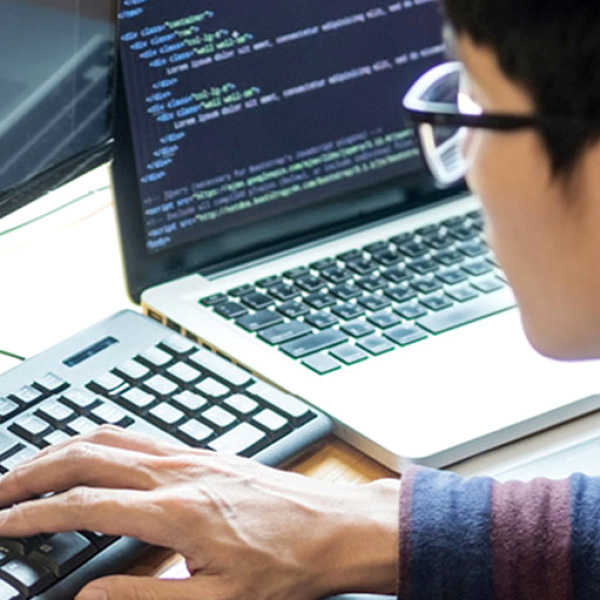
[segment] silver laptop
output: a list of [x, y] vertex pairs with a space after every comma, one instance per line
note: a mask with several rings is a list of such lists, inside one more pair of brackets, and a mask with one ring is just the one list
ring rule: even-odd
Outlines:
[[431, 1], [389, 2], [377, 8], [365, 0], [292, 3], [204, 2], [201, 10], [184, 0], [165, 2], [123, 2], [120, 24], [121, 66], [113, 176], [129, 293], [151, 316], [203, 343], [334, 417], [338, 435], [397, 472], [413, 461], [439, 467], [594, 410], [600, 405], [597, 363], [560, 363], [539, 357], [525, 341], [511, 291], [482, 236], [483, 225], [478, 201], [461, 188], [441, 190], [432, 187], [400, 108], [400, 98], [419, 73], [444, 59], [437, 4]]

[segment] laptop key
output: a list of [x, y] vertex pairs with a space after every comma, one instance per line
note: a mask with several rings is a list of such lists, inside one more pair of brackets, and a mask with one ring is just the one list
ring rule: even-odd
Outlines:
[[315, 292], [322, 289], [327, 283], [321, 278], [317, 276], [308, 273], [300, 277], [295, 280], [296, 285], [302, 289], [308, 292]]
[[334, 267], [324, 269], [321, 273], [324, 278], [331, 282], [335, 284], [343, 283], [352, 277], [352, 274], [346, 269], [336, 266], [332, 266]]
[[307, 357], [302, 360], [302, 364], [308, 367], [317, 373], [323, 375], [331, 372], [340, 369], [342, 365], [330, 356], [323, 353], [318, 353]]
[[368, 316], [367, 319], [370, 322], [381, 329], [385, 329], [393, 326], [398, 324], [402, 321], [399, 316], [393, 312], [389, 310], [383, 310]]
[[357, 340], [357, 345], [375, 356], [388, 352], [394, 349], [396, 346], [386, 339], [378, 335], [371, 335]]
[[227, 296], [222, 293], [218, 293], [206, 297], [201, 299], [200, 303], [207, 307], [211, 307], [223, 302], [227, 301]]
[[416, 300], [413, 300], [394, 307], [394, 311], [406, 319], [414, 319], [425, 315], [428, 311]]
[[260, 332], [258, 337], [271, 344], [275, 345], [296, 339], [313, 332], [312, 328], [307, 323], [299, 321], [289, 321], [291, 322], [284, 323], [270, 327]]
[[351, 365], [364, 360], [369, 356], [366, 352], [359, 348], [350, 344], [344, 344], [337, 347], [330, 351], [331, 355], [348, 365]]
[[480, 294], [468, 283], [464, 283], [459, 285], [446, 288], [446, 293], [452, 298], [460, 302], [465, 302], [472, 299], [477, 297]]
[[371, 273], [377, 269], [377, 264], [370, 260], [362, 257], [350, 261], [346, 264], [347, 268], [359, 275], [365, 275]]
[[282, 285], [285, 282], [281, 276], [273, 275], [261, 279], [256, 282], [256, 286], [263, 288], [268, 289], [274, 286]]
[[391, 302], [390, 300], [382, 296], [374, 294], [370, 295], [364, 296], [358, 300], [359, 305], [360, 304], [370, 311], [374, 311], [373, 312], [381, 310], [390, 306]]
[[332, 314], [325, 311], [317, 311], [305, 317], [305, 322], [310, 324], [319, 329], [326, 329], [335, 325], [339, 323], [339, 318]]
[[362, 291], [352, 283], [344, 283], [335, 286], [330, 289], [331, 293], [338, 298], [345, 300], [353, 299], [362, 295]]
[[332, 307], [331, 311], [335, 314], [341, 318], [345, 320], [349, 320], [357, 318], [365, 314], [365, 308], [358, 304], [346, 303], [341, 303], [336, 306]]
[[444, 293], [438, 293], [422, 297], [420, 302], [427, 307], [432, 310], [437, 311], [450, 307], [453, 303], [451, 299]]
[[245, 295], [255, 291], [255, 287], [250, 284], [244, 284], [232, 289], [228, 292], [230, 296], [237, 297], [242, 297]]
[[336, 299], [330, 294], [325, 292], [319, 292], [315, 293], [309, 294], [303, 300], [310, 306], [318, 310], [324, 308], [334, 305], [336, 303]]
[[400, 283], [406, 281], [411, 275], [409, 271], [403, 266], [396, 266], [385, 269], [381, 271], [381, 275], [387, 280], [393, 283]]
[[254, 310], [261, 310], [273, 305], [274, 301], [271, 297], [265, 294], [258, 292], [254, 292], [247, 294], [242, 297], [242, 303], [250, 308]]
[[405, 324], [406, 325], [401, 325], [385, 330], [384, 334], [387, 338], [400, 345], [403, 346], [419, 341], [428, 337], [425, 331], [413, 325]]
[[215, 312], [226, 318], [232, 319], [240, 317], [244, 315], [248, 312], [246, 308], [240, 304], [235, 302], [227, 302], [220, 304], [215, 307]]
[[290, 300], [297, 297], [301, 294], [301, 290], [297, 287], [292, 285], [285, 284], [281, 284], [272, 287], [268, 290], [270, 295], [274, 297], [275, 299], [283, 301]]
[[291, 301], [280, 304], [277, 308], [278, 311], [285, 316], [291, 319], [295, 319], [301, 316], [308, 314], [310, 310], [306, 305], [300, 302], [294, 301]]
[[463, 304], [457, 304], [450, 308], [429, 314], [416, 322], [425, 329], [433, 333], [441, 333], [513, 307], [515, 306], [515, 301], [513, 296], [508, 287], [504, 289], [479, 297]]
[[484, 276], [480, 278], [475, 278], [471, 281], [471, 285], [472, 285], [479, 290], [485, 293], [489, 293], [500, 289], [504, 287], [504, 283], [499, 279], [493, 275], [489, 276]]
[[367, 275], [356, 280], [356, 284], [361, 288], [369, 292], [373, 292], [379, 290], [383, 288], [387, 285], [387, 281], [380, 276], [375, 274]]
[[357, 338], [365, 336], [374, 332], [375, 328], [372, 324], [364, 321], [356, 321], [344, 324], [341, 328], [345, 333], [347, 333], [353, 337]]
[[305, 336], [297, 340], [284, 343], [280, 347], [281, 350], [294, 358], [302, 358], [308, 355], [334, 346], [347, 340], [348, 336], [342, 332], [334, 329], [330, 329]]
[[248, 331], [253, 332], [258, 331], [282, 322], [283, 320], [282, 316], [271, 310], [267, 309], [246, 315], [236, 320], [236, 324], [237, 324]]

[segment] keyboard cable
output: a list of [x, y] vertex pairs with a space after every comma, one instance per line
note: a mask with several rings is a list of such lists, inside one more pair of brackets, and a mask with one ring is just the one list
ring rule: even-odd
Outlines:
[[11, 352], [0, 349], [0, 355], [15, 359], [16, 360], [23, 362], [27, 359], [26, 358]]

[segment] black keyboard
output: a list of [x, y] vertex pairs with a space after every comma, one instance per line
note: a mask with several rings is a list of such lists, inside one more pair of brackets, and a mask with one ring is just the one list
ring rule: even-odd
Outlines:
[[200, 299], [200, 303], [293, 358], [322, 375], [428, 338], [512, 307], [515, 301], [506, 281], [482, 235], [482, 216], [478, 210], [383, 240], [305, 265], [217, 294]]
[[[90, 432], [107, 423], [163, 439], [172, 443], [239, 454], [269, 465], [283, 465], [331, 433], [331, 421], [305, 403], [258, 379], [254, 375], [213, 352], [145, 317], [130, 311], [123, 311], [74, 336], [0, 376], [0, 472], [5, 473], [43, 448], [82, 433]], [[80, 588], [91, 579], [124, 570], [137, 559], [146, 546], [135, 539], [110, 537], [91, 532], [69, 532], [23, 539], [0, 539], [0, 600], [67, 600], [74, 597]]]

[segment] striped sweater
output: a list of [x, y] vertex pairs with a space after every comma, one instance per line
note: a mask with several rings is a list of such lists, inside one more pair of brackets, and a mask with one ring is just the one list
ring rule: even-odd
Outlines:
[[452, 473], [423, 468], [410, 468], [402, 479], [400, 511], [401, 530], [399, 599], [404, 600], [600, 600], [600, 479], [576, 474], [564, 480], [537, 479], [529, 483], [515, 482], [500, 483], [486, 477], [462, 478]]

